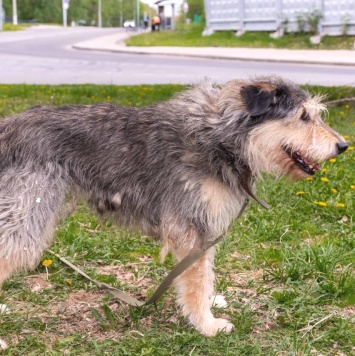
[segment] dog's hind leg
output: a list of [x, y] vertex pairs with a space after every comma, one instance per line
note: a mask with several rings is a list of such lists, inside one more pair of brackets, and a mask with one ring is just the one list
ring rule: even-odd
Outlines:
[[[214, 293], [214, 273], [213, 268], [214, 248], [212, 247], [196, 262], [178, 277], [176, 278], [175, 283], [177, 294], [177, 303], [181, 306], [183, 315], [188, 319], [190, 323], [194, 325], [199, 332], [206, 336], [214, 336], [218, 331], [231, 332], [234, 327], [228, 320], [214, 317], [211, 311], [211, 298]], [[173, 254], [177, 260], [180, 260], [188, 254], [180, 250], [172, 249]]]
[[0, 181], [0, 285], [15, 272], [23, 270], [27, 270], [35, 268], [39, 261], [44, 251], [49, 245], [55, 230], [55, 226], [59, 212], [64, 200], [66, 191], [66, 186], [60, 174], [47, 167], [46, 171], [37, 171], [11, 168], [2, 173]]

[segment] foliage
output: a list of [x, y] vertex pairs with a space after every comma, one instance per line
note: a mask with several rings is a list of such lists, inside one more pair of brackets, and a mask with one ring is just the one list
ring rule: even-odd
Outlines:
[[[35, 21], [45, 23], [62, 23], [62, 0], [21, 0], [18, 4], [17, 9], [18, 13], [18, 17], [22, 22]], [[102, 0], [102, 26], [120, 26], [121, 5], [122, 7], [122, 18], [124, 20], [136, 18], [137, 4], [135, 0]], [[85, 20], [88, 25], [93, 25], [97, 24], [98, 8], [98, 0], [71, 0], [67, 15], [69, 24], [73, 21], [77, 23], [80, 20]], [[12, 15], [12, 0], [3, 0], [3, 5], [8, 16]], [[142, 17], [144, 11], [152, 12], [147, 4], [140, 2], [140, 17]]]
[[15, 25], [8, 23], [4, 23], [3, 26], [3, 31], [19, 31], [24, 30], [25, 26], [23, 25]]
[[194, 17], [196, 15], [204, 16], [204, 0], [187, 0], [188, 6], [189, 6], [187, 14], [186, 14], [188, 19], [189, 17], [192, 21]]
[[305, 15], [306, 17], [307, 22], [311, 34], [315, 34], [318, 33], [318, 27], [319, 23], [323, 16], [322, 12], [318, 9], [315, 8], [313, 9]]
[[[64, 265], [55, 257], [46, 252], [41, 263], [30, 275], [15, 276], [4, 284], [4, 291], [0, 293], [0, 304], [6, 304], [11, 313], [0, 314], [0, 336], [9, 346], [5, 355], [201, 355], [353, 355], [355, 335], [355, 236], [354, 221], [355, 169], [355, 107], [349, 102], [330, 108], [325, 122], [344, 135], [350, 144], [349, 150], [335, 159], [326, 161], [316, 176], [294, 183], [283, 180], [277, 181], [268, 177], [258, 184], [258, 196], [270, 204], [273, 209], [266, 211], [253, 201], [219, 246], [216, 260], [217, 290], [225, 295], [229, 303], [226, 309], [214, 309], [216, 316], [230, 318], [237, 328], [230, 336], [222, 333], [213, 338], [204, 338], [189, 326], [179, 315], [171, 292], [166, 294], [153, 308], [130, 308], [118, 303]], [[80, 201], [75, 213], [59, 225], [52, 250], [76, 264], [92, 277], [143, 298], [149, 295], [171, 268], [173, 264], [170, 256], [164, 264], [159, 263], [159, 246], [148, 238], [120, 229], [107, 220], [100, 220]], [[53, 86], [43, 85], [0, 85], [0, 117], [16, 113], [34, 105], [94, 104], [105, 100], [115, 104], [141, 106], [167, 99], [184, 87], [179, 85], [134, 86], [70, 85]], [[306, 87], [312, 93], [326, 93], [327, 101], [354, 96], [354, 88]]]
[[301, 12], [296, 13], [297, 28], [298, 32], [302, 33], [305, 32], [307, 26], [309, 32], [312, 34], [317, 34], [318, 32], [318, 26], [323, 16], [322, 12], [318, 9], [317, 8], [313, 8], [309, 11]]

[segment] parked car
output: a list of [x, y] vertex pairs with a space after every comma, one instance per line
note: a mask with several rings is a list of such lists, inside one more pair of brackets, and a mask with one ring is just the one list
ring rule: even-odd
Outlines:
[[126, 28], [134, 28], [136, 27], [135, 22], [134, 20], [128, 20], [124, 21], [123, 27]]

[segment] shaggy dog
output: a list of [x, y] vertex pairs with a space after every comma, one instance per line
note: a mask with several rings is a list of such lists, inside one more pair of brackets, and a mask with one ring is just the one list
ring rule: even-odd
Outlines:
[[[0, 122], [0, 284], [15, 272], [35, 268], [45, 250], [51, 243], [60, 211], [68, 193], [84, 196], [99, 213], [111, 216], [121, 225], [141, 231], [161, 241], [163, 256], [170, 251], [178, 262], [205, 242], [214, 240], [226, 231], [233, 220], [241, 214], [251, 196], [256, 199], [252, 192], [253, 181], [263, 172], [299, 179], [313, 174], [320, 169], [319, 163], [336, 156], [348, 148], [345, 140], [322, 121], [321, 112], [325, 109], [317, 97], [313, 98], [293, 83], [277, 77], [260, 77], [250, 81], [234, 80], [220, 87], [206, 82], [188, 89], [169, 101], [140, 109], [102, 104], [90, 106], [66, 106], [58, 108], [36, 106], [16, 116], [6, 118]], [[227, 320], [214, 318], [211, 308], [214, 285], [213, 261], [215, 249], [212, 247], [175, 280], [177, 299], [183, 314], [200, 333], [211, 336], [222, 330], [230, 332], [234, 326]]]

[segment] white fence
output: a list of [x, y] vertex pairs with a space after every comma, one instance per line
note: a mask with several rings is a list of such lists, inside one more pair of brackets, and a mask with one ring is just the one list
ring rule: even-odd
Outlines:
[[355, 35], [355, 0], [205, 0], [206, 25], [208, 31], [228, 30], [241, 31], [276, 31], [283, 28], [287, 31], [298, 31], [303, 28], [306, 32], [310, 29], [309, 24], [304, 19], [318, 13], [322, 16], [319, 21], [318, 26], [318, 32], [324, 35], [340, 35], [344, 33], [351, 35]]

